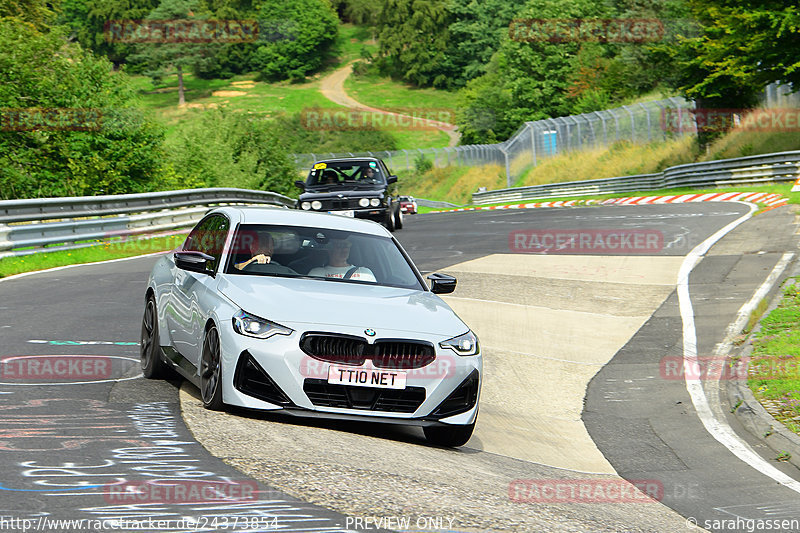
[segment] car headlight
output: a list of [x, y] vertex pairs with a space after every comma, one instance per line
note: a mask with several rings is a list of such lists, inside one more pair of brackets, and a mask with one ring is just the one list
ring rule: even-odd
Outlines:
[[322, 208], [322, 204], [320, 201], [316, 200], [311, 203], [311, 207], [315, 210], [319, 210]]
[[370, 200], [367, 198], [361, 198], [359, 201], [359, 206], [364, 207], [369, 207], [370, 203]]
[[305, 201], [301, 203], [301, 208], [304, 210], [310, 210], [311, 208], [311, 203], [306, 201]]
[[378, 207], [379, 206], [381, 202], [380, 198], [372, 198], [370, 201], [370, 205], [374, 207]]
[[473, 332], [469, 331], [463, 334], [441, 342], [440, 341], [439, 346], [444, 349], [449, 349], [461, 356], [467, 356], [476, 355], [479, 351], [479, 344], [477, 336]]
[[233, 328], [238, 333], [247, 336], [262, 339], [266, 339], [274, 335], [289, 335], [294, 331], [291, 329], [276, 323], [256, 316], [241, 310], [233, 316]]

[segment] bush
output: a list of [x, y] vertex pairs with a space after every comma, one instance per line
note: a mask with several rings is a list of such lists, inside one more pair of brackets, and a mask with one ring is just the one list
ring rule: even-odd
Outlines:
[[175, 137], [169, 140], [170, 163], [178, 177], [177, 182], [199, 184], [205, 187], [231, 187], [271, 191], [287, 195], [295, 192], [293, 184], [296, 172], [294, 166], [282, 148], [274, 129], [274, 122], [224, 110], [209, 110], [203, 114], [202, 119], [186, 124]]
[[425, 157], [425, 155], [420, 153], [415, 159], [414, 162], [415, 169], [418, 174], [423, 174], [429, 171], [434, 167], [433, 162]]
[[[309, 129], [305, 127], [301, 114], [281, 116], [277, 118], [274, 125], [276, 134], [279, 139], [284, 150], [288, 153], [333, 152], [370, 152], [393, 150], [397, 150], [397, 141], [390, 132], [369, 128], [350, 130], [322, 129]], [[335, 110], [319, 110], [323, 112]]]

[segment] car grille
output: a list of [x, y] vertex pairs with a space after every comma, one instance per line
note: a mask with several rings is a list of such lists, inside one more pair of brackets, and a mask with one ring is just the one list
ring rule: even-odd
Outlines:
[[420, 368], [430, 364], [435, 358], [435, 354], [432, 346], [428, 344], [399, 341], [378, 341], [374, 346], [375, 353], [372, 358], [373, 364], [377, 367], [396, 370]]
[[375, 367], [395, 370], [414, 369], [424, 367], [435, 360], [435, 352], [432, 344], [421, 341], [394, 339], [381, 339], [371, 345], [363, 338], [352, 336], [317, 333], [308, 333], [303, 336], [300, 342], [301, 349], [310, 356], [316, 359], [334, 364], [363, 365], [367, 359], [371, 359]]
[[347, 209], [354, 209], [359, 207], [358, 203], [359, 199], [336, 199], [323, 202], [323, 208], [328, 209], [334, 210]]
[[365, 353], [369, 345], [365, 340], [357, 337], [310, 334], [303, 337], [300, 342], [301, 348], [305, 353], [317, 359], [330, 363], [354, 365], [363, 365], [366, 359]]
[[426, 392], [424, 387], [407, 387], [403, 389], [384, 389], [334, 384], [329, 384], [325, 380], [308, 378], [304, 382], [303, 388], [310, 401], [317, 406], [357, 409], [376, 411], [407, 413], [413, 413], [425, 400]]

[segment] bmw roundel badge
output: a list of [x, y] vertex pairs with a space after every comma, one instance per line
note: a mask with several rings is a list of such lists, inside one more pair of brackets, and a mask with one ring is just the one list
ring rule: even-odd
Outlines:
[[376, 334], [375, 330], [368, 328], [369, 329], [365, 329], [364, 332], [367, 336], [375, 336]]

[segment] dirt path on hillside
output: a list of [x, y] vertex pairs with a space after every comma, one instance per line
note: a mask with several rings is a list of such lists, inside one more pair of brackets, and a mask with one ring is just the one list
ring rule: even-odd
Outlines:
[[[414, 119], [414, 117], [364, 105], [359, 102], [348, 95], [344, 89], [344, 83], [346, 79], [352, 72], [352, 63], [349, 63], [324, 78], [320, 81], [320, 90], [325, 97], [335, 103], [355, 110], [364, 111], [405, 118]], [[460, 138], [460, 134], [455, 125], [439, 121], [427, 120], [425, 123], [438, 130], [445, 132], [449, 138], [449, 147], [453, 147], [457, 146]]]

